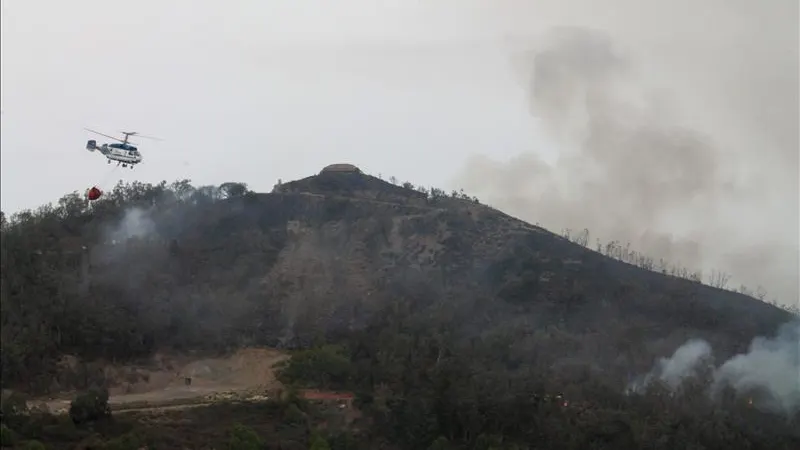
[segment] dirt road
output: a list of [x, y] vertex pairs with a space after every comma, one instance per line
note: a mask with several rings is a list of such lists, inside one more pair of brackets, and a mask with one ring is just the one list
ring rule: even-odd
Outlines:
[[[167, 370], [157, 368], [147, 371], [147, 381], [111, 388], [109, 402], [114, 411], [182, 408], [212, 403], [216, 401], [235, 399], [257, 401], [266, 399], [263, 392], [281, 386], [275, 377], [273, 365], [288, 358], [288, 355], [272, 349], [260, 349], [250, 348], [240, 350], [229, 357], [192, 360], [186, 360], [179, 364], [172, 361], [170, 365], [178, 368]], [[54, 414], [66, 414], [74, 394], [66, 394], [57, 398], [39, 399], [29, 402], [30, 408], [45, 408]]]

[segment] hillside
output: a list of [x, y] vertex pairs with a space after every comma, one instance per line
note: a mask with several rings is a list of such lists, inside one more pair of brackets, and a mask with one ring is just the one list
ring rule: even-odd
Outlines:
[[[504, 379], [521, 389], [535, 378], [545, 386], [576, 393], [590, 381], [620, 394], [632, 378], [649, 372], [658, 358], [669, 356], [690, 339], [702, 339], [712, 345], [717, 365], [738, 353], [746, 353], [754, 337], [771, 335], [794, 318], [790, 313], [747, 296], [647, 270], [611, 258], [492, 209], [461, 194], [407, 189], [345, 167], [331, 167], [312, 177], [278, 185], [272, 193], [254, 193], [237, 183], [195, 189], [186, 181], [159, 185], [123, 184], [90, 206], [77, 193], [62, 198], [57, 205], [17, 215], [2, 225], [2, 386], [38, 395], [119, 382], [107, 376], [106, 364], [144, 360], [161, 351], [220, 354], [251, 345], [297, 350], [334, 342], [345, 346], [358, 375], [322, 383], [374, 393], [380, 385], [395, 393], [444, 388], [427, 385], [431, 370], [482, 372], [483, 381]], [[415, 436], [410, 427], [402, 432], [412, 448], [428, 435]], [[393, 427], [407, 418], [395, 404]], [[60, 363], [67, 355], [84, 363], [67, 367]], [[476, 437], [468, 434], [457, 438], [472, 442]]]

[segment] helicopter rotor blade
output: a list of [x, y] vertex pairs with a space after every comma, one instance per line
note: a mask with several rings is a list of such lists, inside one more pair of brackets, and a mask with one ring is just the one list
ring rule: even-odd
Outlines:
[[161, 138], [144, 135], [142, 135], [137, 132], [120, 132], [123, 134], [130, 136], [135, 136], [138, 138], [143, 138], [155, 140], [159, 141], [163, 141], [163, 139]]
[[86, 128], [84, 128], [85, 130], [102, 136], [115, 140], [119, 142], [124, 142], [121, 139], [102, 133]]
[[137, 138], [143, 138], [160, 141], [163, 141], [164, 139], [157, 137], [148, 136], [146, 135], [136, 134]]

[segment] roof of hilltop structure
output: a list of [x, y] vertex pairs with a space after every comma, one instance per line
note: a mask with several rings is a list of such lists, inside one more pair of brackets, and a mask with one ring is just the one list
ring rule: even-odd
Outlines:
[[342, 172], [361, 173], [360, 169], [354, 165], [345, 163], [339, 163], [333, 164], [324, 167], [320, 173], [331, 172]]

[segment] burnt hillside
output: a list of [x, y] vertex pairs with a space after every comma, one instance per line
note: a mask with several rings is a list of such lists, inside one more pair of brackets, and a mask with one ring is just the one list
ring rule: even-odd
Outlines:
[[[701, 338], [713, 345], [716, 362], [745, 351], [755, 336], [773, 336], [780, 325], [792, 320], [792, 314], [753, 298], [628, 265], [480, 204], [462, 193], [409, 189], [351, 170], [325, 171], [315, 176], [279, 185], [269, 194], [254, 193], [238, 182], [214, 187], [194, 187], [187, 181], [156, 185], [120, 184], [91, 206], [77, 193], [64, 196], [57, 204], [3, 218], [0, 267], [0, 352], [3, 388], [37, 394], [121, 383], [107, 376], [114, 364], [149, 360], [157, 353], [201, 354], [228, 353], [240, 347], [263, 346], [299, 349], [282, 378], [285, 382], [313, 387], [353, 390], [370, 425], [358, 435], [365, 448], [651, 448], [797, 448], [797, 417], [777, 420], [774, 393], [758, 394], [756, 405], [769, 405], [773, 413], [753, 410], [751, 391], [729, 392], [715, 401], [706, 396], [710, 373], [695, 373], [680, 391], [664, 397], [663, 382], [634, 397], [622, 393], [633, 377], [649, 372], [657, 358], [668, 356], [692, 338]], [[784, 412], [798, 404], [787, 396], [781, 406]]]
[[303, 346], [320, 337], [360, 329], [391, 307], [410, 308], [408, 315], [439, 319], [455, 342], [464, 344], [477, 337], [507, 340], [512, 357], [523, 360], [534, 356], [549, 367], [567, 362], [587, 364], [609, 374], [646, 370], [656, 356], [667, 355], [689, 337], [703, 337], [725, 354], [744, 350], [754, 336], [769, 334], [791, 317], [786, 312], [745, 296], [644, 270], [606, 257], [477, 203], [444, 195], [427, 195], [356, 172], [327, 172], [277, 187], [273, 194], [255, 194], [232, 182], [220, 188], [194, 188], [186, 182], [157, 185], [120, 185], [103, 200], [89, 206], [76, 193], [60, 200], [58, 205], [20, 214], [3, 226], [2, 273], [3, 383], [40, 391], [64, 387], [65, 381], [53, 382], [56, 360], [63, 354], [120, 360], [147, 355], [160, 348], [223, 350], [247, 344]]

